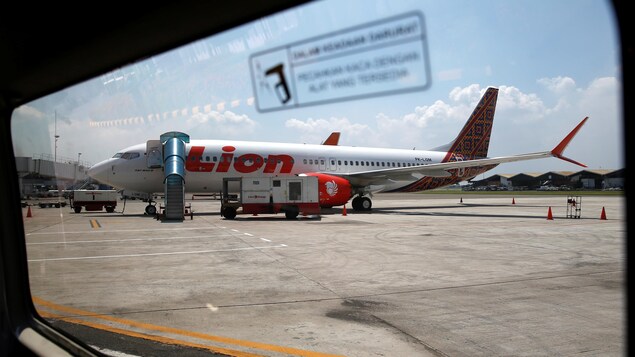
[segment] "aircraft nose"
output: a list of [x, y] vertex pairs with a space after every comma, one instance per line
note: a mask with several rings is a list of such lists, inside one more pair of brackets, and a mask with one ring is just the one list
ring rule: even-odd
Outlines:
[[109, 184], [108, 175], [108, 170], [110, 169], [110, 165], [109, 160], [106, 160], [94, 165], [88, 169], [87, 175], [93, 179], [97, 181], [102, 183]]

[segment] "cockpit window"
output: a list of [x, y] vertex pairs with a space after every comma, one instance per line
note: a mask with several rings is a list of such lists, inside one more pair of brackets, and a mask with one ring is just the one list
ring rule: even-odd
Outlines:
[[140, 153], [136, 152], [127, 152], [125, 153], [118, 153], [113, 156], [113, 158], [119, 158], [129, 160], [135, 159], [139, 157], [140, 157]]
[[122, 159], [131, 160], [139, 157], [140, 155], [139, 153], [135, 152], [126, 152], [128, 153], [124, 153], [121, 157]]

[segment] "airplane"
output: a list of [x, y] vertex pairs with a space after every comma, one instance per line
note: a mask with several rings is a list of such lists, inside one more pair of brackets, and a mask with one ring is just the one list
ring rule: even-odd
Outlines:
[[[554, 157], [585, 167], [585, 165], [562, 155], [564, 150], [587, 120], [587, 116], [552, 150], [533, 153], [487, 158], [498, 93], [498, 88], [489, 86], [456, 138], [447, 144], [430, 150], [394, 149], [337, 145], [336, 139], [326, 141], [335, 145], [237, 141], [223, 140], [192, 140], [185, 144], [185, 192], [199, 194], [221, 192], [224, 177], [258, 177], [292, 175], [318, 176], [320, 207], [327, 208], [346, 205], [350, 200], [354, 210], [367, 211], [372, 209], [371, 195], [377, 192], [413, 192], [434, 189], [466, 181], [503, 163]], [[88, 171], [88, 175], [95, 180], [129, 192], [135, 192], [150, 198], [145, 211], [149, 216], [156, 213], [156, 203], [151, 200], [153, 193], [164, 192], [164, 175], [162, 166], [150, 163], [157, 158], [150, 151], [150, 141], [123, 149], [112, 157], [93, 166]]]

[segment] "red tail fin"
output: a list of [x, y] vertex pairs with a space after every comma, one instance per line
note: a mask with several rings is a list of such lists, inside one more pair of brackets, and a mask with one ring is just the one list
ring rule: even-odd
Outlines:
[[450, 161], [453, 155], [458, 156], [462, 156], [461, 159], [466, 159], [483, 158], [487, 157], [488, 150], [497, 99], [498, 88], [489, 87], [474, 110], [459, 134], [451, 144], [447, 155], [443, 161]]
[[323, 145], [331, 145], [335, 146], [338, 145], [339, 140], [340, 136], [340, 132], [334, 132], [330, 134], [330, 135], [323, 143]]

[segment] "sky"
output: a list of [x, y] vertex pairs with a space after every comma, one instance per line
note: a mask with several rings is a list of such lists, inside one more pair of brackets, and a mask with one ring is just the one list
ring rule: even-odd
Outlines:
[[[489, 149], [489, 157], [552, 150], [585, 116], [590, 118], [564, 153], [592, 169], [618, 169], [624, 167], [621, 98], [620, 48], [610, 2], [597, 0], [515, 1], [363, 1], [351, 0], [313, 2], [239, 27], [177, 49], [117, 69], [19, 107], [12, 114], [12, 136], [16, 156], [48, 156], [94, 164], [108, 158], [123, 148], [155, 138], [168, 131], [185, 132], [193, 139], [217, 139], [320, 144], [333, 131], [341, 132], [340, 145], [415, 149], [429, 149], [446, 144], [455, 138], [487, 87], [500, 89]], [[556, 171], [577, 171], [584, 168], [553, 158], [500, 165], [484, 175]], [[280, 62], [290, 91], [287, 99], [278, 75], [264, 73]], [[398, 28], [403, 32], [379, 37], [383, 30]], [[390, 77], [368, 76], [372, 72]], [[375, 38], [361, 36], [372, 33]]]

